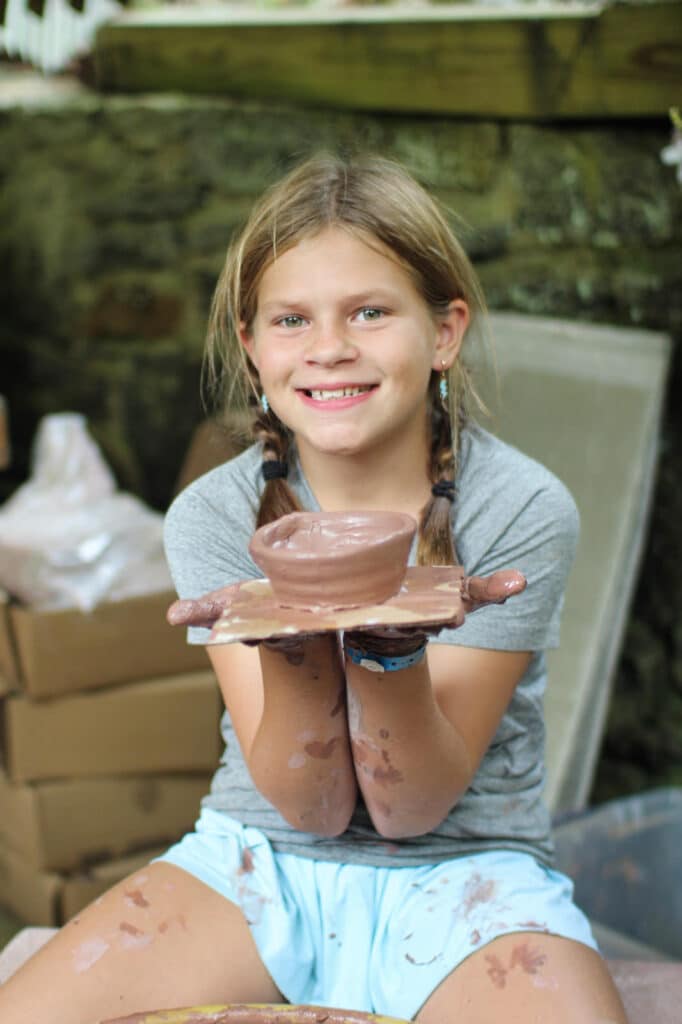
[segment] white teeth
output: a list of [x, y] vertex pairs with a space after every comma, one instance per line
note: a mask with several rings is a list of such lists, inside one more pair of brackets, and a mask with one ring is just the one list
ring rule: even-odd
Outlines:
[[323, 401], [356, 396], [371, 389], [367, 386], [362, 387], [349, 387], [330, 390], [311, 390], [310, 393], [312, 398], [319, 401]]

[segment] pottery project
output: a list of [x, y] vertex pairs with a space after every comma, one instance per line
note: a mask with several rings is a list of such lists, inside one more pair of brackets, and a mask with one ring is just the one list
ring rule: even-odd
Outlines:
[[398, 592], [405, 577], [409, 552], [418, 525], [410, 515], [390, 512], [361, 512], [302, 512], [286, 515], [258, 529], [253, 536], [249, 548], [252, 557], [267, 577], [277, 602], [283, 607], [306, 608], [349, 608], [383, 603]]

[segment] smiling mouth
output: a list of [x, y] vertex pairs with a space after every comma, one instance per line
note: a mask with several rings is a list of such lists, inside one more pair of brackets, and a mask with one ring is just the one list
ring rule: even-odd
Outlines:
[[326, 401], [357, 396], [368, 392], [374, 389], [375, 385], [365, 385], [361, 386], [347, 387], [332, 389], [304, 389], [304, 393], [309, 397], [317, 401]]

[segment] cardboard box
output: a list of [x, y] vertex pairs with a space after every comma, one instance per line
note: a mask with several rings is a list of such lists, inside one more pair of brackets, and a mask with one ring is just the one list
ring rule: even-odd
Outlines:
[[95, 866], [88, 872], [77, 873], [62, 879], [59, 897], [59, 925], [71, 918], [91, 902], [121, 880], [145, 868], [152, 859], [164, 853], [168, 846], [154, 846], [129, 856], [101, 863]]
[[21, 856], [34, 867], [44, 871], [70, 871], [98, 861], [119, 857], [152, 844], [171, 843], [191, 829], [198, 816], [201, 798], [209, 791], [210, 774], [151, 776], [125, 778], [79, 779], [31, 784], [14, 784], [0, 771], [0, 844]]
[[16, 684], [18, 680], [18, 670], [11, 627], [9, 609], [9, 598], [6, 592], [0, 588], [0, 696], [10, 691]]
[[37, 703], [22, 695], [10, 695], [3, 700], [5, 766], [9, 780], [15, 782], [155, 773], [214, 771], [223, 748], [218, 725], [223, 704], [213, 671], [165, 677]]
[[202, 421], [196, 428], [192, 436], [175, 485], [174, 494], [178, 493], [200, 476], [241, 453], [253, 440], [251, 433], [251, 417], [229, 410], [223, 416], [221, 421], [210, 419]]
[[[11, 636], [3, 641], [0, 633], [0, 674], [7, 674], [11, 682], [36, 700], [151, 677], [188, 672], [207, 668], [209, 664], [204, 647], [187, 645], [185, 629], [169, 626], [165, 618], [167, 608], [177, 596], [169, 591], [100, 604], [90, 614], [74, 609], [40, 611], [11, 603], [4, 611], [9, 613]], [[16, 651], [16, 663], [11, 655], [12, 650]]]
[[[9, 602], [6, 594], [0, 588], [0, 695], [17, 688], [36, 699], [43, 699], [147, 678], [208, 669], [209, 663], [204, 647], [186, 644], [186, 630], [168, 625], [165, 618], [167, 609], [177, 595], [172, 591], [103, 603], [87, 614], [76, 609], [42, 611]], [[249, 442], [249, 426], [243, 415], [228, 411], [220, 422], [214, 419], [205, 420], [196, 428], [181, 467], [175, 489], [176, 493], [201, 474], [238, 454]]]
[[128, 857], [101, 864], [89, 871], [68, 875], [42, 871], [29, 864], [20, 856], [0, 845], [0, 904], [30, 926], [59, 926], [73, 916], [117, 882], [142, 869], [155, 857], [164, 852], [165, 847], [154, 847]]
[[24, 858], [0, 845], [0, 904], [28, 925], [53, 925], [57, 923], [59, 908], [60, 877], [56, 874], [41, 872], [27, 863]]

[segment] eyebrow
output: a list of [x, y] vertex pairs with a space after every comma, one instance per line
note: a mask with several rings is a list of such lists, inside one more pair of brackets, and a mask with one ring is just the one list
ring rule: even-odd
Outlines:
[[272, 312], [287, 309], [302, 308], [305, 304], [305, 302], [300, 300], [276, 299], [259, 305], [259, 310], [263, 312]]
[[[343, 303], [352, 306], [357, 306], [390, 303], [395, 302], [397, 298], [397, 291], [385, 288], [379, 288], [349, 295], [343, 297]], [[308, 299], [296, 299], [276, 298], [260, 305], [260, 310], [264, 313], [269, 313], [285, 309], [302, 309], [308, 305]]]

